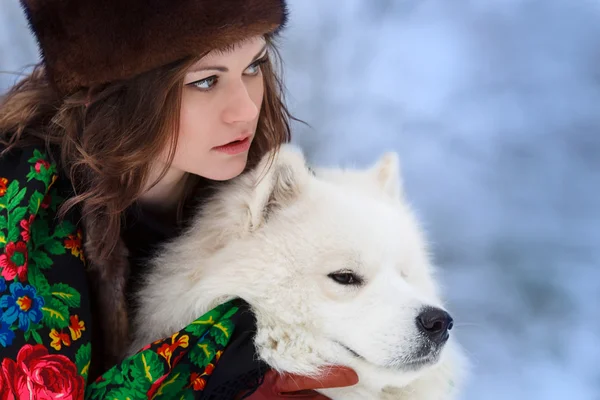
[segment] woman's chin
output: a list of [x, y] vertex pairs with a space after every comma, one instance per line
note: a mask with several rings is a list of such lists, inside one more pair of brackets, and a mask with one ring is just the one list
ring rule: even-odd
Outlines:
[[205, 178], [216, 181], [226, 181], [234, 178], [240, 175], [245, 169], [247, 162], [247, 155], [233, 157], [224, 161], [214, 163], [211, 167], [211, 171], [198, 171], [197, 175], [199, 175]]

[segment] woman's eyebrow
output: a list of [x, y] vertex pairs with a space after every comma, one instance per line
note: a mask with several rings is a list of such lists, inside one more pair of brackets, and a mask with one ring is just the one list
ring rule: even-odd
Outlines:
[[[214, 70], [222, 72], [227, 72], [229, 71], [227, 67], [221, 66], [202, 66], [204, 67], [200, 67], [189, 69], [188, 73], [198, 72], [210, 70]], [[262, 48], [254, 57], [250, 63], [251, 64], [252, 63], [261, 57], [265, 52], [267, 46], [266, 45], [262, 47]]]

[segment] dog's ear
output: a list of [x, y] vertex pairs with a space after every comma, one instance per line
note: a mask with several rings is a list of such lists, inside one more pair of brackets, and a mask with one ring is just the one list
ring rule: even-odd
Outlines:
[[260, 227], [269, 217], [276, 208], [289, 204], [295, 200], [299, 195], [302, 187], [310, 176], [303, 154], [298, 147], [290, 144], [284, 144], [277, 153], [268, 153], [250, 174], [252, 184], [247, 203], [247, 228], [251, 231]]
[[385, 152], [379, 159], [370, 169], [369, 171], [376, 180], [377, 184], [383, 191], [385, 195], [395, 200], [399, 200], [403, 194], [403, 185], [399, 157], [396, 152]]

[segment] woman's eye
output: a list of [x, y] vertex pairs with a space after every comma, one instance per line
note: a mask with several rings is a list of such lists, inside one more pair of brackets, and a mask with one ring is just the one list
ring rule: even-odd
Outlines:
[[207, 78], [190, 83], [190, 85], [192, 85], [198, 88], [199, 89], [204, 90], [206, 91], [211, 89], [217, 82], [217, 78], [216, 76], [212, 76]]
[[246, 69], [246, 75], [257, 75], [260, 70], [259, 64], [255, 63], [251, 65]]
[[[203, 91], [208, 91], [212, 89], [216, 85], [218, 81], [218, 77], [215, 75], [196, 81], [190, 83], [187, 85], [193, 86]], [[261, 65], [267, 61], [267, 57], [263, 57], [263, 58], [256, 61], [246, 68], [243, 74], [250, 76], [254, 76], [258, 75], [261, 69]]]
[[256, 61], [247, 68], [245, 72], [246, 75], [252, 75], [250, 76], [257, 75], [260, 71], [262, 63], [263, 64], [267, 61], [267, 57], [263, 57], [263, 58]]

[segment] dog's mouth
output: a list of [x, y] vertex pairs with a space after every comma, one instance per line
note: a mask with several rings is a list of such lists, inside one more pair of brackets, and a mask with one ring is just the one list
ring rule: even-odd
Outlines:
[[338, 341], [335, 341], [336, 343], [345, 349], [345, 350], [356, 358], [360, 359], [364, 361], [368, 362], [365, 357], [362, 356], [358, 353], [348, 346]]
[[336, 343], [354, 357], [369, 364], [382, 368], [393, 370], [416, 371], [434, 364], [438, 361], [440, 353], [439, 351], [432, 351], [428, 353], [424, 353], [422, 350], [412, 358], [404, 359], [396, 359], [391, 362], [384, 364], [377, 364], [370, 361], [359, 353], [343, 343], [335, 340]]
[[403, 370], [416, 371], [434, 364], [438, 361], [439, 357], [439, 352], [435, 352], [426, 356], [404, 361], [400, 363], [396, 364]]

